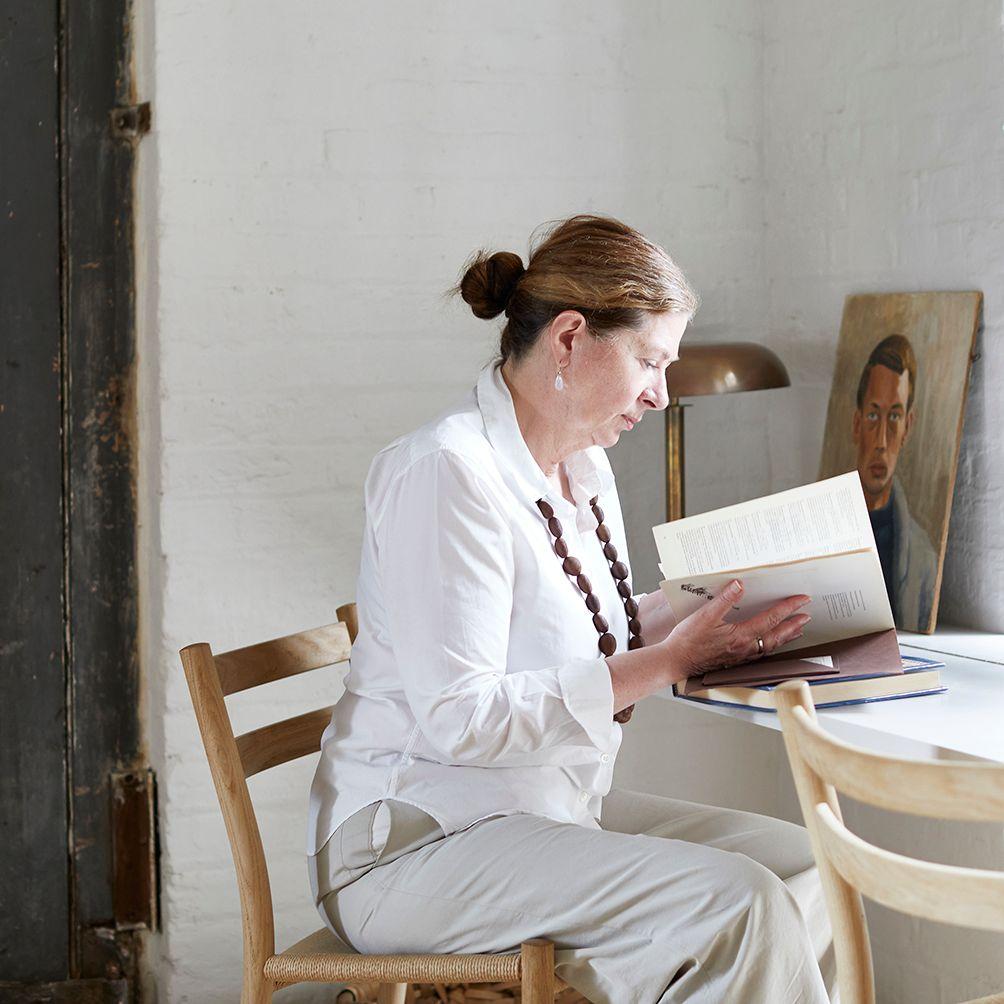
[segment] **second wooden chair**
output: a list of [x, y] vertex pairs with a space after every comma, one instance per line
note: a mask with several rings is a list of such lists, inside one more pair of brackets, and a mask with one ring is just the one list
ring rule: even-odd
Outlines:
[[[837, 792], [882, 809], [942, 819], [1004, 822], [1004, 765], [911, 759], [881, 755], [836, 739], [818, 725], [809, 685], [801, 679], [782, 683], [774, 692], [788, 756], [806, 826], [809, 831], [833, 929], [841, 1004], [874, 1004], [875, 996], [871, 949], [861, 895], [901, 912], [940, 922], [1004, 933], [1004, 873], [965, 867], [954, 867], [915, 859], [874, 846], [850, 831], [843, 823]], [[1002, 1004], [1004, 994], [996, 994], [967, 1004]]]

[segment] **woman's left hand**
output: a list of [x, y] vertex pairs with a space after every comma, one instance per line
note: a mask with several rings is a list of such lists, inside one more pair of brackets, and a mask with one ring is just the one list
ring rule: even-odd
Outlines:
[[638, 600], [639, 608], [638, 618], [641, 623], [641, 633], [646, 646], [656, 644], [664, 640], [676, 626], [677, 621], [662, 590], [658, 589], [652, 592], [645, 594]]

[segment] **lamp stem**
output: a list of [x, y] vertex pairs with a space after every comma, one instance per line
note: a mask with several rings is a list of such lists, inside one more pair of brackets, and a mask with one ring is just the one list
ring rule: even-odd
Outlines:
[[684, 514], [684, 407], [676, 397], [671, 397], [666, 412], [666, 487], [667, 521], [672, 521], [681, 518]]

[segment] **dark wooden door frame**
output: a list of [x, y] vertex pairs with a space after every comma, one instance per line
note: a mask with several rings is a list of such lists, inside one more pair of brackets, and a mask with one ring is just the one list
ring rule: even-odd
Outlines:
[[[69, 891], [66, 796], [62, 482], [60, 198], [59, 137], [58, 20], [55, 6], [20, 4], [21, 10], [0, 17], [0, 258], [0, 547], [2, 555], [0, 599], [0, 843], [6, 850], [0, 862], [0, 980], [46, 979], [53, 971], [45, 960], [69, 958]], [[27, 854], [34, 855], [33, 868], [27, 868]]]
[[133, 181], [135, 145], [144, 117], [137, 113], [131, 69], [130, 1], [9, 0], [0, 19], [0, 83], [4, 131], [11, 137], [0, 151], [0, 451], [4, 532], [0, 545], [4, 581], [17, 584], [0, 602], [0, 751], [4, 759], [0, 789], [0, 833], [8, 841], [0, 867], [6, 902], [0, 912], [0, 1000], [137, 1001], [141, 930], [156, 925], [155, 871], [141, 866], [155, 851], [149, 811], [152, 798], [139, 717], [138, 613], [136, 580]]

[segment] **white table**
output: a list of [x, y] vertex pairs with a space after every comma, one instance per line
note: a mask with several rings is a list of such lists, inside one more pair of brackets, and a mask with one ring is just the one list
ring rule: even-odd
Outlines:
[[[900, 645], [905, 651], [943, 661], [942, 681], [948, 689], [942, 694], [819, 710], [817, 715], [824, 726], [838, 736], [881, 752], [938, 758], [971, 758], [1004, 763], [1004, 635], [945, 626], [930, 635], [899, 632]], [[776, 713], [711, 705], [677, 699], [669, 687], [657, 694], [699, 714], [709, 713], [734, 718], [777, 730], [781, 728]]]

